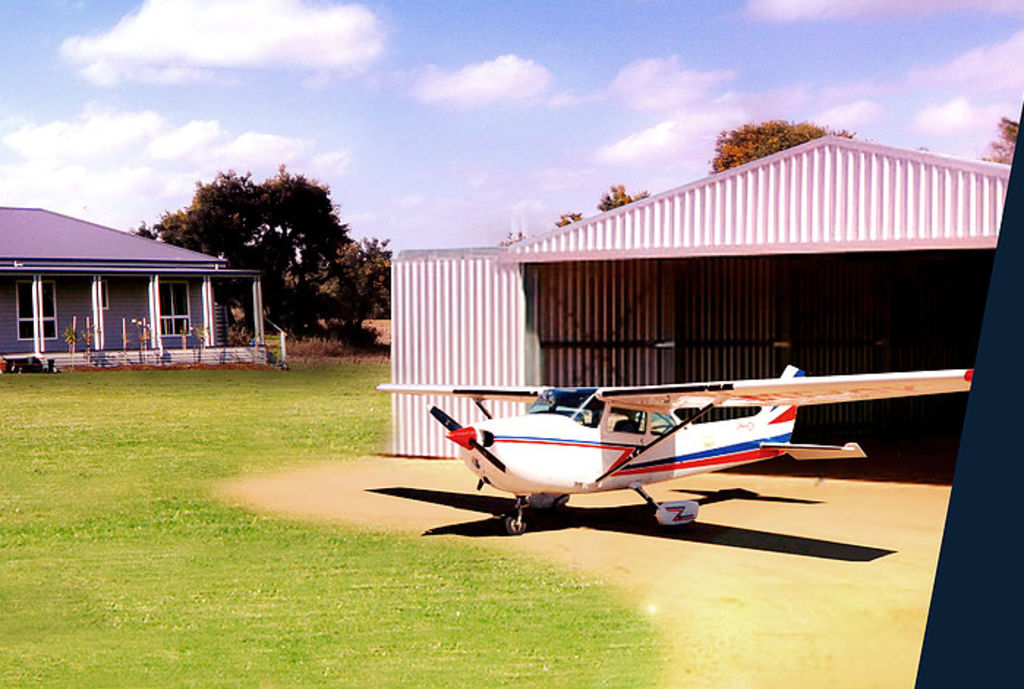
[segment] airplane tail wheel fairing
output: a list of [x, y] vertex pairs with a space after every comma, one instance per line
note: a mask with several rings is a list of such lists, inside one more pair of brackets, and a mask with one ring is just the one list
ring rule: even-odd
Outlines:
[[668, 501], [658, 505], [655, 516], [658, 522], [663, 526], [679, 526], [691, 523], [696, 519], [699, 509], [699, 503], [695, 501]]
[[526, 530], [526, 521], [521, 512], [506, 515], [503, 519], [503, 523], [507, 534], [513, 536], [522, 535]]

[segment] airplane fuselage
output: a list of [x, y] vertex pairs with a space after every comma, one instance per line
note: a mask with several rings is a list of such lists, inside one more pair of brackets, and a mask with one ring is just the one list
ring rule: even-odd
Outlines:
[[479, 477], [497, 489], [517, 495], [544, 493], [567, 494], [615, 490], [728, 468], [777, 456], [781, 451], [761, 448], [763, 442], [788, 443], [793, 429], [793, 415], [760, 414], [743, 418], [696, 424], [684, 427], [658, 443], [659, 435], [648, 428], [641, 432], [610, 430], [603, 425], [588, 427], [560, 414], [534, 413], [521, 416], [484, 421], [473, 424], [478, 435], [505, 467], [504, 472], [487, 459], [477, 447], [463, 448], [461, 455], [468, 468]]

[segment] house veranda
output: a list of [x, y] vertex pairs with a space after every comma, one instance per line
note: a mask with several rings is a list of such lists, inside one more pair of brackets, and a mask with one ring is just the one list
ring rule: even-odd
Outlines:
[[[225, 260], [126, 233], [42, 209], [0, 208], [0, 358], [8, 362], [38, 361], [45, 366], [66, 367], [76, 365], [108, 366], [189, 363], [267, 363], [259, 271], [229, 267]], [[241, 281], [251, 284], [251, 321], [246, 324], [253, 337], [247, 344], [231, 346], [228, 335], [230, 314], [215, 298], [218, 283]]]

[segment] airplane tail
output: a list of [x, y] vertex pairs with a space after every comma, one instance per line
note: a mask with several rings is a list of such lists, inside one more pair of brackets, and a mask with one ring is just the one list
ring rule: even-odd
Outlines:
[[[761, 411], [755, 418], [760, 422], [766, 425], [781, 424], [787, 423], [792, 424], [796, 420], [797, 406], [771, 406], [769, 407], [762, 407]], [[802, 377], [806, 374], [804, 371], [792, 365], [788, 365], [780, 377], [783, 379]]]

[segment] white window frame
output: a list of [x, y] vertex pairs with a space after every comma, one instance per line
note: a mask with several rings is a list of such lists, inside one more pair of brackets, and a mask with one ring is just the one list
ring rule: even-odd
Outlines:
[[[41, 315], [40, 319], [42, 327], [43, 340], [57, 340], [59, 336], [58, 324], [56, 288], [55, 281], [49, 280], [42, 281], [44, 293], [47, 284], [51, 287], [51, 301], [53, 309], [53, 317], [48, 317]], [[17, 341], [34, 341], [34, 324], [32, 330], [33, 334], [26, 337], [21, 337], [21, 322], [34, 323], [34, 316], [31, 310], [27, 316], [23, 316], [21, 312], [21, 296], [19, 292], [22, 285], [26, 285], [31, 292], [34, 285], [33, 281], [16, 281], [15, 290]], [[46, 324], [49, 320], [53, 322], [53, 337], [46, 336]]]
[[[171, 293], [171, 299], [165, 302], [161, 294], [157, 296], [160, 298], [160, 336], [180, 336], [179, 330], [174, 328], [175, 321], [186, 320], [186, 325], [190, 330], [192, 325], [190, 293], [188, 281], [167, 281], [161, 280], [159, 284], [160, 291], [166, 285]], [[173, 295], [174, 288], [179, 285], [184, 287], [186, 310], [185, 314], [173, 313], [174, 300]], [[168, 324], [171, 330], [168, 331]]]

